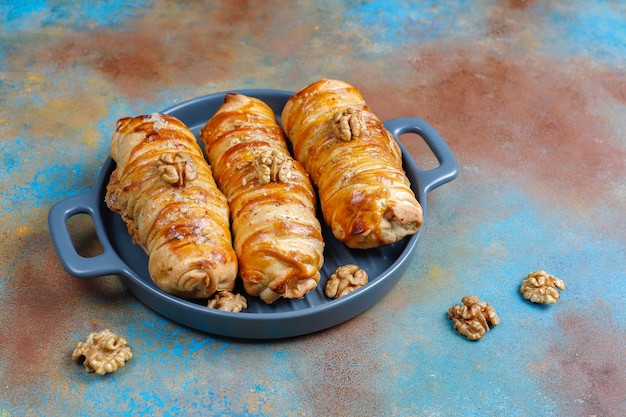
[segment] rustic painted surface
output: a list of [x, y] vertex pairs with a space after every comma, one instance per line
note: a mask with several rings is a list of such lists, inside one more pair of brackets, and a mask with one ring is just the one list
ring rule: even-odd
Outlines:
[[[0, 415], [172, 415], [293, 416], [312, 415], [485, 416], [626, 416], [626, 39], [626, 4], [618, 1], [413, 1], [240, 1], [200, 4], [194, 2], [117, 0], [99, 4], [64, 1], [0, 2], [0, 161]], [[448, 142], [459, 161], [460, 176], [430, 195], [425, 229], [408, 273], [379, 304], [347, 323], [313, 335], [272, 342], [243, 342], [195, 332], [165, 319], [135, 300], [114, 276], [80, 281], [62, 269], [47, 230], [47, 212], [53, 203], [91, 189], [108, 151], [109, 138], [117, 118], [160, 110], [198, 95], [231, 89], [258, 87], [295, 90], [325, 76], [355, 83], [381, 119], [414, 115], [428, 120]], [[135, 355], [125, 368], [105, 378], [90, 374], [69, 359], [76, 342], [105, 327], [127, 336]], [[472, 293], [494, 306], [503, 321], [479, 342], [469, 342], [455, 333], [446, 317], [447, 308]], [[567, 287], [557, 305], [542, 307], [525, 302], [516, 289], [527, 273], [542, 268], [565, 280]], [[88, 218], [77, 216], [70, 225], [82, 254], [98, 253], [98, 245]], [[414, 137], [402, 138], [420, 165], [428, 167], [433, 161]]]

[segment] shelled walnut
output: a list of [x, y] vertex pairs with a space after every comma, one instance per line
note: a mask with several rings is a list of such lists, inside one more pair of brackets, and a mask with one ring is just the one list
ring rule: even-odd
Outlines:
[[208, 301], [207, 307], [224, 311], [233, 312], [240, 312], [247, 307], [247, 301], [245, 297], [240, 294], [235, 294], [229, 291], [219, 291], [213, 298]]
[[527, 278], [523, 280], [520, 287], [520, 291], [524, 298], [534, 303], [554, 304], [561, 297], [557, 289], [565, 290], [565, 285], [563, 281], [542, 270], [539, 270], [528, 274]]
[[348, 141], [359, 138], [363, 129], [363, 122], [358, 109], [348, 108], [337, 112], [334, 116], [332, 128], [335, 137], [343, 141]]
[[255, 174], [261, 184], [266, 184], [280, 182], [286, 182], [292, 177], [293, 166], [291, 160], [285, 155], [278, 151], [274, 150], [271, 152], [266, 151], [257, 156], [253, 161], [253, 165], [255, 170]]
[[103, 375], [114, 372], [119, 368], [124, 366], [126, 361], [130, 360], [133, 356], [131, 351], [125, 339], [113, 333], [108, 328], [99, 332], [89, 334], [86, 342], [79, 342], [72, 354], [72, 358], [75, 362], [79, 362], [82, 357], [84, 367], [90, 372], [94, 372], [99, 375]]
[[332, 274], [327, 282], [325, 289], [326, 295], [330, 298], [338, 298], [346, 295], [354, 291], [368, 283], [368, 275], [364, 270], [353, 264], [349, 264], [340, 267]]
[[157, 173], [166, 183], [178, 187], [183, 187], [189, 181], [194, 180], [197, 176], [197, 168], [195, 164], [185, 152], [163, 153], [158, 160], [157, 165]]
[[465, 296], [462, 300], [463, 305], [455, 305], [448, 310], [448, 318], [453, 321], [455, 329], [461, 334], [472, 340], [480, 340], [490, 328], [490, 324], [495, 327], [501, 322], [494, 308], [486, 303], [481, 301], [475, 296]]

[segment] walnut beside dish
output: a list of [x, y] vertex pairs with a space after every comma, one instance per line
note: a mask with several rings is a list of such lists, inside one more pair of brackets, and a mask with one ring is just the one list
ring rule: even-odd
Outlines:
[[98, 332], [90, 333], [85, 342], [78, 342], [75, 349], [72, 354], [72, 360], [76, 362], [82, 362], [85, 368], [89, 372], [94, 372], [99, 375], [116, 372], [121, 367], [125, 366], [126, 362], [132, 359], [133, 355], [126, 339], [116, 334], [112, 333], [108, 328]]
[[216, 186], [211, 170], [193, 133], [179, 120], [172, 116], [159, 114], [120, 118], [111, 142], [110, 155], [117, 165], [109, 180], [105, 200], [108, 207], [121, 215], [133, 240], [143, 248], [149, 257], [148, 270], [155, 284], [165, 291], [184, 298], [207, 298], [217, 291], [233, 290], [237, 274], [237, 260], [231, 241], [228, 204], [225, 197]]
[[260, 100], [239, 94], [227, 94], [222, 105], [201, 130], [200, 137], [203, 143], [218, 186], [227, 197], [230, 209], [234, 246], [239, 262], [239, 273], [247, 293], [259, 297], [268, 304], [280, 298], [301, 298], [316, 287], [320, 279], [320, 270], [323, 264], [323, 241], [320, 223], [316, 216], [316, 195], [308, 175], [300, 163], [292, 158], [283, 132], [272, 109]]
[[456, 305], [449, 308], [448, 313], [448, 317], [454, 324], [454, 328], [461, 334], [465, 336], [470, 340], [474, 341], [479, 340], [490, 330], [490, 325], [493, 327], [498, 325], [500, 321], [499, 317], [493, 307], [485, 302], [479, 300], [477, 296], [469, 295], [462, 298], [462, 305]]
[[422, 208], [410, 187], [410, 183], [403, 169], [401, 149], [392, 134], [386, 130], [382, 122], [373, 114], [356, 88], [342, 81], [323, 79], [301, 90], [288, 100], [282, 112], [282, 125], [293, 146], [295, 158], [303, 164], [317, 187], [324, 219], [337, 239], [352, 248], [373, 248], [393, 243], [418, 231], [423, 222]]
[[524, 298], [534, 303], [555, 304], [560, 297], [559, 290], [565, 290], [565, 283], [560, 279], [542, 270], [530, 272], [520, 285], [520, 292]]

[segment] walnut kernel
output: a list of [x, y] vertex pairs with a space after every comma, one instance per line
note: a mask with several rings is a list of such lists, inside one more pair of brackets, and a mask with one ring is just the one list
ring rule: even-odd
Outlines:
[[261, 184], [268, 184], [271, 182], [286, 182], [291, 178], [293, 167], [291, 160], [284, 154], [276, 150], [264, 151], [253, 160], [253, 164], [256, 176]]
[[185, 152], [171, 152], [162, 154], [157, 161], [157, 174], [167, 183], [177, 187], [181, 187], [185, 186], [186, 182], [194, 180], [197, 176], [197, 167], [191, 158]]
[[343, 141], [349, 141], [360, 137], [363, 129], [363, 122], [360, 113], [357, 109], [348, 108], [340, 111], [334, 114], [332, 127], [335, 137]]
[[90, 372], [94, 372], [99, 375], [103, 375], [114, 372], [119, 368], [124, 366], [126, 361], [130, 360], [133, 356], [131, 351], [125, 339], [115, 334], [111, 333], [108, 328], [99, 332], [90, 334], [85, 342], [79, 342], [72, 354], [72, 359], [77, 362], [84, 358], [83, 366]]
[[353, 264], [348, 264], [337, 268], [335, 273], [332, 274], [327, 282], [325, 289], [325, 294], [330, 298], [338, 298], [346, 295], [354, 291], [368, 283], [368, 275], [364, 270]]
[[448, 318], [453, 321], [455, 329], [461, 334], [472, 340], [480, 340], [490, 328], [489, 325], [496, 326], [499, 324], [500, 320], [494, 309], [486, 303], [481, 301], [475, 296], [465, 296], [462, 300], [463, 305], [455, 305], [448, 310]]
[[247, 308], [247, 301], [245, 297], [240, 294], [235, 294], [229, 291], [219, 291], [213, 298], [208, 301], [207, 307], [217, 309], [224, 311], [233, 312], [239, 312], [246, 308]]
[[557, 289], [565, 290], [565, 285], [563, 281], [541, 270], [528, 274], [527, 278], [523, 280], [520, 287], [520, 291], [524, 298], [534, 303], [554, 304], [561, 297]]

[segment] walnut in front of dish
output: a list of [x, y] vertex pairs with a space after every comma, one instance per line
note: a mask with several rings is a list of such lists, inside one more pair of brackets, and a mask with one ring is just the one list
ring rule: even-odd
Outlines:
[[247, 307], [247, 301], [245, 297], [240, 294], [235, 294], [229, 291], [220, 291], [213, 296], [208, 302], [207, 307], [224, 311], [233, 312], [240, 312]]
[[85, 342], [79, 342], [72, 354], [72, 358], [76, 363], [83, 359], [83, 364], [88, 372], [94, 372], [99, 375], [103, 375], [114, 372], [125, 365], [126, 361], [130, 360], [133, 356], [130, 348], [126, 340], [116, 334], [112, 333], [108, 328], [99, 332], [91, 333]]
[[330, 298], [338, 298], [346, 295], [360, 288], [368, 283], [368, 275], [364, 270], [353, 264], [349, 264], [337, 268], [336, 272], [332, 274], [327, 282], [325, 289], [325, 294]]
[[490, 326], [497, 326], [500, 321], [495, 309], [485, 302], [480, 301], [476, 296], [465, 296], [462, 300], [463, 305], [455, 305], [448, 310], [448, 318], [453, 321], [455, 329], [461, 334], [465, 336], [470, 340], [478, 340], [482, 338], [490, 328]]
[[565, 285], [563, 281], [542, 270], [539, 270], [528, 274], [527, 278], [523, 280], [520, 287], [520, 291], [524, 298], [534, 303], [554, 304], [560, 297], [559, 290], [565, 290]]

